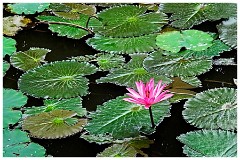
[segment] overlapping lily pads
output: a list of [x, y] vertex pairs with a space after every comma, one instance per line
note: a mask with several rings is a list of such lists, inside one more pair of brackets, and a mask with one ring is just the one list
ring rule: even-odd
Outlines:
[[82, 99], [80, 98], [71, 98], [69, 99], [61, 99], [57, 100], [53, 99], [44, 100], [44, 104], [45, 106], [34, 107], [28, 108], [24, 108], [27, 110], [23, 113], [30, 115], [38, 114], [44, 112], [49, 112], [55, 110], [61, 109], [62, 110], [68, 110], [76, 112], [79, 117], [86, 115], [87, 112], [85, 108], [82, 108]]
[[36, 115], [30, 116], [25, 119], [24, 118], [23, 124], [22, 126], [24, 130], [28, 130], [30, 132], [31, 136], [39, 138], [50, 139], [63, 138], [72, 135], [81, 131], [83, 127], [87, 122], [87, 120], [85, 119], [80, 119], [73, 117], [77, 115], [75, 112], [66, 110], [54, 110], [50, 112], [44, 112]]
[[135, 82], [140, 80], [144, 82], [146, 82], [150, 80], [150, 78], [154, 78], [157, 83], [159, 80], [163, 80], [163, 83], [170, 83], [171, 81], [172, 80], [166, 77], [167, 76], [159, 75], [155, 74], [147, 71], [143, 66], [143, 62], [144, 58], [148, 55], [144, 54], [134, 54], [136, 55], [131, 55], [132, 59], [131, 61], [121, 68], [112, 70], [106, 77], [103, 77], [97, 80], [97, 83], [114, 83], [118, 85], [132, 87], [132, 88], [135, 87]]
[[22, 132], [21, 130], [17, 129], [11, 131], [6, 129], [4, 130], [3, 131], [3, 156], [6, 157], [44, 157], [45, 155], [45, 151], [44, 147], [43, 147], [38, 144], [31, 142], [26, 132]]
[[172, 15], [170, 18], [171, 21], [174, 21], [170, 24], [174, 27], [181, 28], [190, 28], [194, 25], [197, 25], [205, 21], [210, 20], [218, 20], [222, 18], [228, 18], [233, 16], [236, 15], [237, 11], [237, 5], [233, 3], [183, 3], [164, 3], [160, 5], [160, 11], [164, 12], [165, 13], [172, 13]]
[[47, 53], [51, 51], [52, 50], [41, 48], [30, 48], [29, 50], [22, 52], [23, 51], [16, 52], [12, 55], [10, 60], [12, 65], [17, 68], [22, 70], [25, 71], [29, 70], [41, 65], [41, 62], [44, 62], [45, 57]]
[[6, 55], [12, 55], [12, 52], [13, 54], [16, 50], [16, 46], [14, 45], [16, 45], [16, 41], [15, 40], [11, 38], [3, 37], [3, 57]]
[[9, 8], [11, 12], [18, 14], [23, 14], [21, 13], [28, 14], [35, 14], [37, 12], [41, 12], [45, 10], [47, 8], [48, 8], [50, 3], [17, 3], [13, 4], [8, 4], [8, 10]]
[[190, 99], [186, 102], [184, 106], [185, 110], [183, 112], [183, 116], [186, 121], [195, 126], [200, 128], [213, 129], [218, 129], [218, 128], [226, 130], [236, 130], [237, 126], [237, 93], [236, 89], [232, 88], [215, 88], [217, 89], [212, 89], [196, 94], [196, 96]]
[[8, 128], [9, 124], [14, 124], [18, 122], [22, 115], [21, 111], [19, 110], [13, 110], [13, 108], [19, 108], [26, 104], [27, 102], [27, 97], [22, 94], [21, 92], [11, 89], [4, 89], [3, 92], [3, 124], [3, 128]]
[[220, 34], [219, 36], [222, 41], [226, 44], [236, 49], [237, 47], [237, 22], [236, 18], [233, 18], [233, 17], [226, 21], [223, 21], [222, 24], [221, 24], [217, 26], [219, 34]]
[[125, 54], [139, 53], [150, 52], [159, 47], [156, 44], [156, 34], [151, 34], [149, 35], [141, 36], [137, 37], [117, 38], [109, 37], [105, 37], [100, 35], [96, 35], [96, 36], [88, 40], [87, 41], [88, 45], [92, 46], [95, 49], [101, 51], [113, 53], [123, 53], [121, 54], [127, 53]]
[[197, 131], [189, 132], [187, 134], [183, 134], [176, 138], [181, 142], [185, 144], [183, 148], [183, 153], [184, 153], [189, 156], [194, 157], [236, 157], [237, 155], [237, 137], [236, 133], [228, 131], [218, 130], [201, 130]]
[[127, 5], [123, 6], [119, 6], [106, 9], [97, 14], [99, 19], [103, 24], [103, 27], [96, 30], [97, 31], [101, 34], [106, 36], [117, 37], [124, 37], [139, 36], [153, 33], [159, 31], [163, 25], [167, 24], [168, 19], [166, 15], [165, 14], [160, 12], [156, 13], [146, 13], [147, 9], [146, 7], [135, 6], [131, 5]]
[[[157, 36], [156, 41], [157, 46], [164, 50], [176, 53], [180, 51], [182, 47], [185, 47], [187, 49], [195, 51], [201, 51], [206, 49], [211, 46], [212, 46], [212, 43], [213, 39], [211, 35], [202, 31], [196, 30], [186, 30], [182, 31], [175, 31], [165, 32]], [[172, 42], [174, 39], [174, 43]]]
[[202, 74], [206, 72], [212, 68], [212, 62], [211, 58], [206, 58], [204, 59], [200, 57], [201, 58], [193, 58], [195, 57], [189, 58], [185, 58], [180, 55], [166, 56], [163, 55], [164, 51], [160, 50], [152, 53], [145, 59], [143, 63], [145, 68], [150, 72], [153, 72], [157, 74], [161, 73], [163, 75], [170, 77], [176, 76], [181, 77], [189, 77], [198, 75]]
[[[151, 127], [151, 123], [149, 115], [149, 111], [140, 105], [130, 103], [123, 100], [124, 96], [120, 96], [115, 99], [105, 102], [102, 106], [98, 106], [97, 110], [96, 112], [92, 112], [89, 116], [91, 119], [85, 128], [90, 134], [98, 135], [99, 134], [105, 134], [107, 133], [111, 135], [116, 139], [121, 139], [129, 137], [135, 137], [139, 135], [141, 131], [147, 133], [151, 133], [154, 131]], [[170, 104], [166, 101], [153, 105], [152, 104], [153, 117], [156, 125], [162, 122], [164, 118], [170, 116]]]
[[37, 19], [43, 22], [45, 22], [49, 24], [49, 29], [53, 32], [59, 33], [57, 34], [60, 36], [67, 36], [68, 38], [79, 39], [87, 35], [92, 32], [89, 28], [93, 27], [96, 28], [100, 27], [101, 25], [101, 24], [98, 20], [94, 18], [89, 21], [88, 25], [87, 27], [87, 23], [89, 16], [84, 14], [80, 16], [78, 17], [80, 18], [72, 20], [63, 18], [62, 17], [52, 16], [38, 16]]
[[33, 96], [37, 97], [50, 98], [69, 98], [73, 97], [86, 95], [88, 92], [88, 79], [82, 76], [93, 74], [97, 71], [96, 67], [86, 62], [66, 61], [58, 61], [60, 62], [55, 62], [40, 66], [29, 71], [22, 75], [19, 81], [19, 87], [21, 91]]

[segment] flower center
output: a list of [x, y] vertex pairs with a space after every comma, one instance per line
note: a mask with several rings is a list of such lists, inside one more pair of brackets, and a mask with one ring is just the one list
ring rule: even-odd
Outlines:
[[147, 71], [143, 68], [136, 68], [135, 70], [134, 68], [134, 73], [138, 75], [142, 75], [147, 73]]

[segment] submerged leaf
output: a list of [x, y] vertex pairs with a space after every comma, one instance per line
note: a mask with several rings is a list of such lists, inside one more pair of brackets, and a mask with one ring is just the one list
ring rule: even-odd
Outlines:
[[82, 76], [92, 74], [96, 72], [96, 67], [86, 62], [66, 61], [62, 61], [58, 62], [55, 62], [40, 66], [29, 71], [22, 75], [19, 81], [19, 86], [20, 90], [28, 94], [36, 97], [51, 98], [69, 98], [73, 97], [86, 95], [88, 92], [88, 79]]
[[147, 71], [143, 66], [143, 62], [144, 58], [148, 55], [144, 54], [134, 54], [136, 55], [131, 55], [132, 59], [131, 61], [121, 68], [113, 70], [106, 76], [108, 77], [103, 77], [95, 81], [98, 83], [114, 83], [118, 85], [125, 86], [127, 86], [133, 88], [135, 87], [135, 82], [138, 81], [148, 82], [150, 78], [154, 78], [156, 81], [157, 83], [159, 80], [163, 80], [163, 83], [170, 83], [171, 81], [172, 80], [162, 75], [158, 75]]
[[197, 87], [202, 86], [201, 81], [196, 77], [181, 77], [181, 80], [195, 87]]
[[[130, 137], [134, 137], [140, 135], [141, 130], [146, 133], [151, 133], [154, 131], [151, 127], [151, 122], [149, 116], [148, 110], [142, 106], [130, 103], [123, 100], [124, 96], [120, 96], [115, 99], [105, 102], [102, 106], [98, 106], [97, 110], [96, 112], [92, 112], [89, 116], [91, 119], [85, 127], [85, 131], [86, 130], [91, 134], [97, 135], [99, 134], [103, 134], [110, 133], [114, 138], [119, 139]], [[168, 117], [170, 114], [169, 112], [170, 108], [170, 104], [166, 101], [153, 105], [152, 106], [153, 116], [155, 124], [157, 125], [163, 121], [164, 117]]]
[[[183, 31], [175, 31], [165, 32], [157, 36], [156, 41], [157, 46], [164, 50], [170, 51], [175, 53], [179, 52], [182, 47], [184, 47], [187, 49], [195, 51], [201, 51], [206, 49], [211, 46], [212, 46], [212, 43], [213, 39], [211, 35], [202, 31], [196, 30], [185, 30]], [[174, 40], [174, 43], [171, 42]]]
[[73, 117], [77, 115], [75, 112], [66, 110], [54, 110], [50, 112], [44, 112], [36, 115], [30, 116], [25, 119], [24, 118], [23, 124], [22, 126], [24, 130], [28, 130], [30, 132], [31, 136], [39, 138], [50, 139], [63, 138], [72, 135], [81, 131], [83, 127], [87, 122], [87, 120], [85, 119], [77, 119]]
[[200, 128], [213, 129], [218, 129], [218, 128], [226, 130], [236, 130], [237, 126], [237, 94], [236, 89], [232, 88], [217, 88], [215, 89], [211, 89], [197, 94], [192, 98], [187, 101], [184, 105], [185, 110], [183, 112], [183, 116], [186, 121], [195, 126]]
[[219, 34], [220, 34], [219, 37], [224, 43], [236, 49], [237, 47], [237, 19], [235, 18], [230, 18], [229, 20], [221, 22], [223, 23], [217, 26]]
[[8, 4], [8, 9], [10, 9], [12, 13], [20, 14], [24, 13], [25, 14], [35, 14], [37, 12], [41, 12], [45, 10], [47, 8], [48, 8], [50, 3], [16, 3], [14, 4]]
[[150, 52], [159, 47], [156, 44], [156, 34], [149, 34], [151, 35], [147, 35], [136, 37], [118, 38], [106, 37], [98, 35], [88, 40], [87, 41], [88, 45], [92, 46], [94, 49], [107, 52], [113, 53], [130, 54], [135, 53], [139, 53]]
[[48, 112], [59, 109], [64, 110], [68, 110], [76, 112], [79, 117], [86, 115], [86, 109], [84, 108], [82, 108], [82, 99], [78, 97], [79, 98], [62, 99], [58, 100], [52, 99], [44, 100], [44, 104], [45, 106], [34, 107], [28, 108], [24, 108], [27, 110], [23, 113], [31, 115], [38, 114], [44, 112]]
[[3, 75], [4, 77], [7, 71], [10, 67], [10, 65], [7, 61], [3, 61]]
[[159, 13], [145, 13], [147, 10], [147, 8], [138, 6], [128, 5], [124, 5], [126, 6], [119, 6], [107, 9], [104, 10], [97, 14], [99, 19], [103, 24], [103, 28], [98, 28], [97, 31], [101, 34], [106, 36], [117, 37], [124, 37], [139, 36], [154, 33], [159, 31], [163, 25], [167, 24], [167, 16], [163, 13], [157, 12]]
[[27, 18], [26, 18], [23, 16], [13, 15], [15, 16], [4, 17], [3, 20], [3, 34], [4, 34], [8, 36], [15, 36], [15, 35], [18, 31], [22, 30], [22, 27], [26, 27], [28, 23], [31, 23], [31, 20]]
[[29, 70], [41, 65], [41, 62], [43, 62], [47, 53], [51, 51], [52, 50], [41, 48], [30, 48], [29, 50], [22, 52], [23, 51], [16, 52], [11, 56], [10, 60], [12, 65], [17, 68], [22, 70], [25, 71]]
[[182, 28], [186, 28], [184, 29], [190, 28], [194, 25], [197, 25], [205, 21], [210, 20], [218, 20], [222, 18], [228, 18], [236, 14], [237, 12], [237, 5], [233, 3], [206, 3], [202, 4], [198, 3], [164, 3], [160, 4], [160, 11], [164, 12], [165, 13], [172, 13], [170, 20], [173, 21], [171, 24], [173, 27]]
[[12, 55], [12, 52], [13, 54], [16, 50], [16, 46], [14, 45], [16, 45], [16, 41], [15, 40], [11, 38], [3, 37], [3, 57], [6, 55]]
[[183, 152], [187, 155], [193, 157], [236, 157], [237, 155], [237, 137], [236, 133], [227, 131], [219, 130], [200, 130], [198, 131], [188, 132], [188, 133], [180, 135], [180, 136], [176, 138], [181, 142], [185, 144]]
[[156, 51], [151, 54], [145, 59], [143, 63], [145, 68], [150, 72], [153, 72], [157, 74], [160, 73], [167, 76], [168, 77], [172, 77], [176, 76], [181, 77], [190, 77], [202, 74], [206, 72], [212, 68], [212, 61], [209, 57], [204, 59], [200, 57], [201, 58], [193, 58], [195, 57], [189, 58], [185, 58], [180, 55], [169, 56], [165, 56], [163, 55], [164, 51]]

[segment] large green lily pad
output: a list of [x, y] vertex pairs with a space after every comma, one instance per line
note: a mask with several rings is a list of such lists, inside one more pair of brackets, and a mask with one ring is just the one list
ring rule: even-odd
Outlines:
[[35, 14], [37, 12], [41, 12], [45, 10], [47, 8], [48, 8], [50, 3], [17, 3], [13, 4], [8, 4], [8, 9], [12, 10], [10, 11], [17, 14], [23, 14], [21, 13], [28, 14]]

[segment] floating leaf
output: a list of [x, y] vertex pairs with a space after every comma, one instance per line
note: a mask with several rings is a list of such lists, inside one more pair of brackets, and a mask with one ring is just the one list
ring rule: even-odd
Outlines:
[[25, 14], [35, 14], [37, 12], [41, 12], [45, 10], [47, 8], [48, 8], [50, 3], [16, 3], [14, 4], [8, 4], [8, 9], [10, 9], [12, 13], [20, 14], [24, 13]]
[[61, 4], [57, 3], [52, 3], [50, 6], [50, 8], [54, 14], [60, 17], [62, 17], [68, 19], [78, 19], [81, 14], [83, 14], [90, 15], [90, 16], [95, 14], [96, 12], [96, 7], [93, 5], [88, 5], [76, 3], [65, 3]]
[[132, 59], [129, 63], [122, 67], [123, 68], [113, 70], [106, 76], [108, 77], [103, 77], [95, 81], [98, 83], [114, 83], [118, 85], [132, 87], [132, 88], [135, 87], [135, 82], [138, 81], [148, 82], [150, 78], [154, 78], [156, 81], [157, 83], [159, 80], [163, 80], [163, 83], [170, 83], [171, 81], [171, 79], [161, 75], [157, 75], [153, 73], [147, 71], [143, 66], [143, 61], [146, 56], [146, 54], [134, 54], [136, 55], [131, 55]]
[[[50, 112], [44, 112], [36, 115], [30, 116], [25, 119], [24, 118], [23, 124], [22, 126], [24, 130], [28, 130], [30, 132], [31, 136], [39, 138], [50, 139], [63, 138], [72, 135], [81, 131], [83, 127], [87, 122], [87, 120], [85, 119], [77, 119], [73, 117], [77, 115], [76, 113], [72, 111], [62, 110], [54, 110]], [[71, 121], [75, 122], [75, 124], [69, 124], [70, 120]]]
[[31, 23], [31, 20], [27, 18], [26, 18], [23, 16], [13, 15], [15, 16], [4, 17], [3, 20], [3, 34], [4, 34], [8, 36], [15, 36], [15, 35], [18, 31], [22, 30], [22, 27], [26, 27], [28, 23]]
[[189, 132], [187, 134], [183, 134], [176, 138], [180, 141], [185, 144], [183, 152], [187, 155], [193, 157], [236, 157], [237, 155], [237, 137], [236, 133], [227, 131], [219, 130], [201, 130], [197, 131]]
[[4, 61], [3, 62], [3, 77], [5, 75], [7, 71], [10, 67], [10, 64], [8, 62]]
[[17, 68], [22, 70], [25, 71], [29, 70], [41, 65], [41, 62], [44, 62], [45, 57], [47, 53], [51, 51], [52, 50], [41, 48], [30, 48], [29, 50], [22, 52], [23, 51], [16, 52], [12, 55], [10, 60], [12, 65]]
[[156, 51], [151, 54], [145, 59], [143, 63], [145, 68], [150, 72], [153, 72], [157, 74], [160, 73], [167, 76], [168, 77], [178, 76], [179, 77], [189, 77], [199, 75], [204, 73], [211, 69], [212, 65], [212, 60], [207, 58], [203, 59], [204, 58], [193, 58], [195, 57], [189, 58], [185, 58], [180, 55], [168, 56], [164, 56], [163, 53], [165, 51]]
[[26, 111], [23, 113], [32, 115], [34, 114], [38, 114], [44, 112], [50, 112], [50, 111], [59, 109], [64, 110], [68, 110], [76, 112], [79, 117], [86, 115], [86, 109], [84, 108], [82, 108], [82, 99], [78, 97], [79, 98], [74, 98], [66, 99], [56, 100], [52, 99], [44, 100], [44, 104], [45, 106], [38, 107], [26, 108], [25, 107]]
[[155, 51], [153, 50], [158, 48], [158, 46], [156, 44], [156, 34], [152, 34], [148, 35], [136, 37], [118, 38], [106, 37], [98, 35], [88, 40], [87, 41], [88, 45], [92, 46], [94, 49], [107, 52], [114, 53], [130, 54], [135, 53], [141, 53]]
[[217, 28], [220, 35], [219, 36], [220, 39], [226, 44], [236, 49], [237, 47], [237, 22], [236, 18], [230, 18], [229, 20], [221, 22], [223, 23], [219, 25], [218, 24]]
[[197, 94], [192, 98], [187, 101], [184, 105], [185, 110], [183, 112], [183, 116], [186, 121], [195, 126], [200, 128], [213, 129], [218, 129], [218, 128], [226, 130], [235, 130], [237, 127], [237, 94], [236, 89], [232, 88], [217, 88], [215, 89], [211, 89]]
[[[195, 51], [201, 51], [206, 49], [211, 46], [212, 46], [212, 43], [213, 39], [211, 35], [207, 33], [201, 31], [195, 30], [186, 30], [182, 31], [174, 31], [166, 32], [162, 33], [156, 37], [156, 43], [161, 49], [169, 51], [176, 53], [179, 52], [182, 47], [184, 47], [187, 49]], [[171, 42], [174, 40], [174, 43]]]
[[[113, 143], [115, 141], [112, 136], [103, 134], [94, 135], [90, 134], [83, 134], [79, 137], [82, 138], [87, 141], [91, 143], [96, 143], [100, 145], [103, 144]], [[120, 141], [122, 141], [121, 139]]]
[[[97, 110], [96, 112], [92, 112], [89, 116], [91, 119], [85, 128], [89, 133], [94, 135], [110, 133], [114, 138], [119, 139], [130, 137], [134, 137], [139, 135], [141, 131], [152, 133], [153, 131], [151, 127], [151, 123], [149, 115], [149, 111], [142, 106], [130, 103], [123, 100], [124, 96], [120, 96], [115, 99], [105, 102], [102, 106], [98, 106]], [[160, 103], [159, 103], [152, 106], [153, 116], [155, 124], [157, 125], [163, 121], [164, 117], [168, 117], [170, 114], [169, 112], [170, 108], [169, 102], [165, 101]]]
[[159, 9], [159, 4], [157, 3], [152, 3], [154, 4], [150, 3], [140, 3], [139, 5], [143, 7], [147, 7], [147, 9], [153, 11], [157, 12]]
[[234, 58], [221, 58], [213, 60], [213, 65], [237, 65], [235, 61], [234, 62]]
[[163, 25], [167, 24], [167, 16], [163, 13], [145, 13], [148, 9], [144, 7], [135, 6], [131, 5], [126, 5], [124, 6], [119, 6], [107, 9], [104, 10], [99, 13], [98, 12], [98, 17], [103, 24], [103, 27], [98, 29], [97, 31], [101, 34], [106, 36], [117, 37], [124, 37], [139, 36], [152, 33], [157, 32], [160, 30]]
[[15, 40], [11, 38], [3, 37], [3, 57], [8, 54], [8, 55], [12, 55], [12, 52], [13, 54], [16, 50], [16, 46], [14, 45], [16, 45], [16, 41]]
[[229, 51], [231, 50], [230, 47], [229, 47], [223, 43], [219, 40], [214, 40], [212, 46], [211, 46], [205, 50], [201, 51], [184, 50], [184, 51], [178, 53], [176, 54], [180, 54], [185, 57], [198, 57], [196, 58], [201, 57], [209, 57], [220, 56], [220, 52], [221, 53], [225, 51]]
[[228, 18], [236, 14], [237, 12], [237, 5], [233, 3], [206, 3], [202, 4], [196, 3], [164, 3], [160, 4], [160, 11], [164, 12], [165, 13], [172, 13], [172, 15], [170, 18], [171, 21], [174, 21], [170, 24], [174, 27], [181, 28], [190, 28], [194, 25], [197, 25], [205, 21], [210, 20], [218, 20], [222, 18]]
[[202, 86], [201, 81], [196, 77], [181, 77], [181, 80], [195, 87], [197, 87]]
[[8, 130], [3, 130], [3, 156], [6, 157], [43, 157], [45, 154], [45, 149], [41, 146], [39, 144], [33, 143], [30, 140], [26, 132], [22, 132], [21, 130], [17, 129], [16, 129], [12, 131]]
[[21, 91], [25, 92], [30, 95], [37, 97], [49, 98], [69, 98], [73, 97], [86, 95], [88, 92], [88, 79], [82, 76], [92, 74], [96, 72], [96, 67], [85, 62], [65, 61], [55, 62], [40, 66], [29, 71], [22, 75], [19, 81], [19, 87]]

